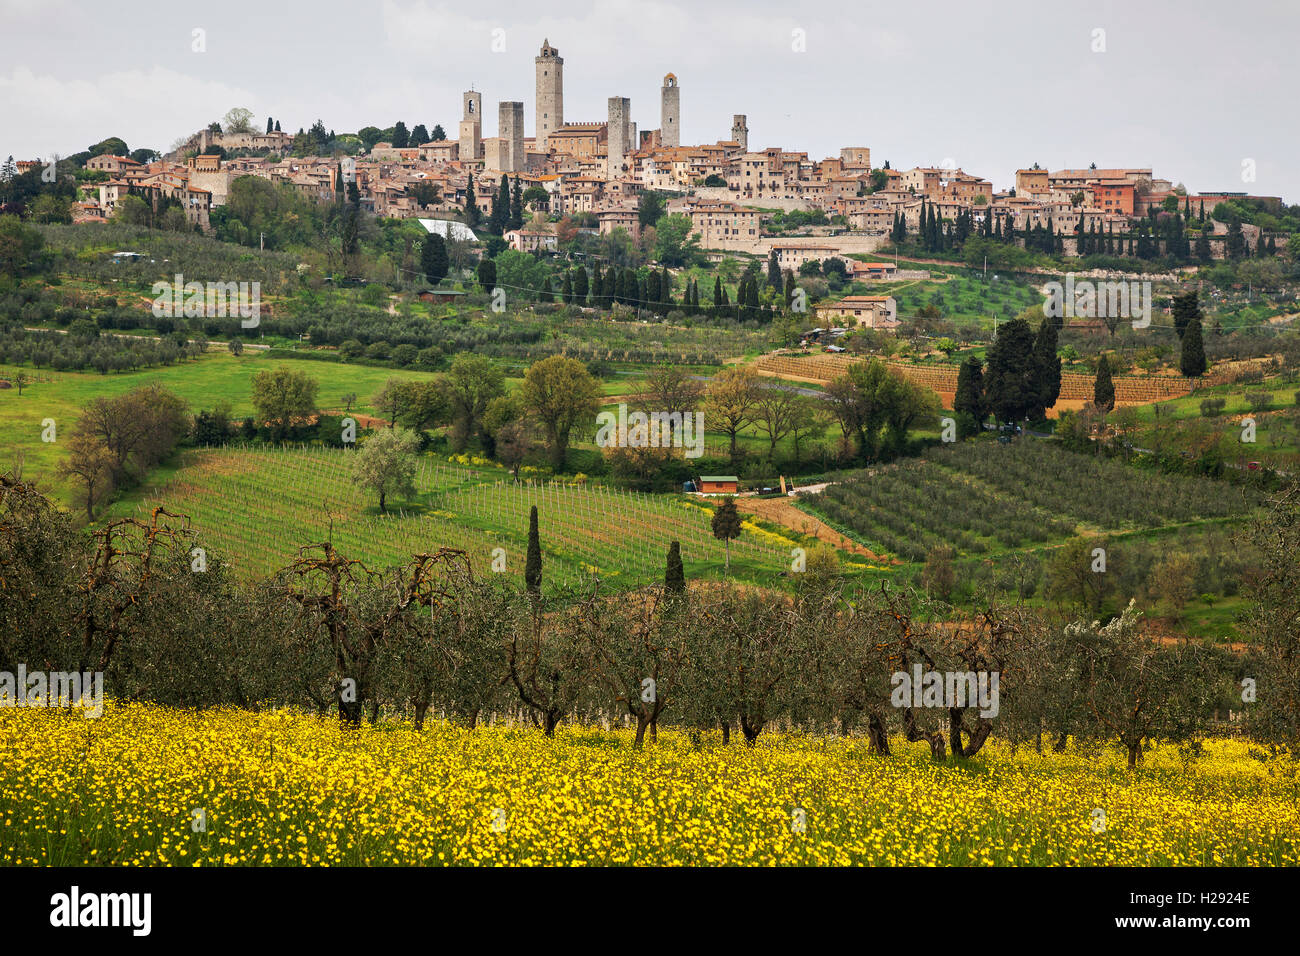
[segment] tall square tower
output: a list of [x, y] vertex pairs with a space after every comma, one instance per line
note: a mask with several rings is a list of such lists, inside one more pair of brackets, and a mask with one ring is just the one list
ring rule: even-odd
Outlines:
[[548, 40], [544, 40], [539, 55], [535, 58], [536, 78], [536, 113], [535, 142], [538, 150], [546, 150], [548, 135], [563, 126], [563, 59], [556, 48], [551, 47]]
[[664, 147], [678, 147], [680, 143], [680, 91], [675, 75], [669, 72], [664, 78], [661, 94], [661, 112], [660, 145]]
[[480, 92], [468, 91], [463, 94], [463, 116], [459, 126], [459, 159], [464, 162], [471, 162], [481, 157], [482, 125], [482, 98]]

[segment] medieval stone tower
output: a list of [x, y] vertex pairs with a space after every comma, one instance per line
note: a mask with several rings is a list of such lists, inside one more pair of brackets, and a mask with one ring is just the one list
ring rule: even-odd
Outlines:
[[501, 171], [516, 172], [524, 169], [525, 161], [523, 140], [524, 124], [524, 104], [520, 101], [502, 101], [499, 105], [499, 135], [501, 142], [500, 165]]
[[626, 97], [609, 97], [608, 102], [607, 145], [607, 178], [612, 180], [622, 178], [626, 171], [629, 153], [632, 149], [630, 119], [630, 99]]
[[463, 116], [459, 126], [459, 138], [458, 157], [463, 162], [471, 162], [479, 158], [482, 138], [482, 98], [480, 92], [468, 91], [463, 94]]
[[745, 114], [735, 114], [733, 117], [733, 124], [731, 134], [731, 139], [740, 144], [742, 152], [748, 152], [748, 135], [747, 118]]
[[661, 111], [660, 144], [665, 147], [676, 147], [680, 145], [679, 125], [680, 121], [680, 92], [675, 75], [669, 72], [664, 78], [661, 94]]
[[557, 50], [549, 45], [549, 40], [544, 40], [539, 55], [535, 58], [536, 74], [536, 148], [545, 151], [549, 134], [563, 126], [563, 59]]

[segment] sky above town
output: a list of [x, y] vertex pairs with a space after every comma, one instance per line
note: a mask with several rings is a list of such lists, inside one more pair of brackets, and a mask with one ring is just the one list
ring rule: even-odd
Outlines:
[[1293, 104], [1300, 78], [1294, 48], [1300, 25], [1298, 0], [1072, 0], [930, 0], [924, 3], [623, 0], [452, 3], [441, 0], [381, 0], [377, 3], [228, 0], [219, 4], [135, 2], [117, 8], [83, 0], [0, 0], [0, 157], [31, 158], [73, 154], [109, 136], [161, 151], [239, 105], [252, 111], [259, 130], [271, 115], [290, 133], [319, 119], [340, 134], [368, 126], [439, 124], [455, 138], [463, 89], [483, 92], [486, 136], [496, 135], [497, 101], [523, 100], [527, 136], [534, 135], [534, 61], [544, 38], [565, 58], [564, 119], [569, 122], [603, 121], [608, 96], [629, 96], [639, 130], [658, 128], [662, 76], [675, 72], [681, 89], [681, 143], [692, 144], [729, 139], [733, 113], [748, 115], [750, 149], [778, 146], [821, 160], [845, 146], [868, 146], [875, 166], [956, 165], [1007, 189], [1017, 168], [1143, 167], [1194, 192], [1242, 191], [1300, 202], [1299, 134]]

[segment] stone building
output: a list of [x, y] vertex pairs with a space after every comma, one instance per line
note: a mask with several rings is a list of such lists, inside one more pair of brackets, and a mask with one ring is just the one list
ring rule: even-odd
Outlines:
[[740, 152], [744, 153], [748, 151], [748, 135], [747, 116], [744, 114], [733, 114], [733, 124], [731, 132], [731, 140], [739, 145]]
[[896, 329], [900, 323], [897, 317], [897, 301], [891, 296], [852, 295], [834, 302], [823, 304], [816, 309], [819, 317], [834, 321], [850, 321], [854, 326], [876, 329]]
[[222, 168], [222, 159], [214, 154], [201, 154], [188, 160], [188, 180], [191, 187], [208, 191], [211, 196], [211, 207], [224, 206], [228, 199], [232, 176], [228, 170]]
[[520, 101], [501, 101], [499, 105], [499, 126], [500, 154], [498, 158], [499, 165], [495, 167], [505, 172], [515, 172], [523, 170], [525, 165], [523, 128], [524, 122], [524, 104]]
[[563, 126], [563, 59], [557, 50], [549, 45], [549, 40], [544, 40], [539, 55], [535, 58], [536, 78], [536, 125], [535, 141], [537, 150], [542, 151], [549, 149], [549, 135]]
[[459, 126], [459, 144], [458, 157], [461, 162], [471, 162], [482, 158], [481, 144], [482, 138], [482, 95], [474, 91], [466, 91], [463, 95], [463, 116]]
[[677, 79], [673, 73], [668, 73], [664, 78], [661, 94], [661, 124], [659, 134], [659, 147], [674, 148], [680, 146], [680, 90], [678, 86]]
[[607, 149], [607, 178], [612, 180], [620, 178], [627, 173], [633, 142], [630, 121], [630, 98], [617, 96], [608, 98]]

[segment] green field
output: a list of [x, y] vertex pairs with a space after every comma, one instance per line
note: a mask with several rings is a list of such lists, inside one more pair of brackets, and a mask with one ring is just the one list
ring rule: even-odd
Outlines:
[[[708, 505], [681, 496], [647, 495], [588, 485], [513, 481], [507, 472], [479, 458], [466, 465], [427, 455], [420, 458], [415, 498], [389, 501], [389, 515], [380, 515], [374, 498], [354, 485], [349, 476], [349, 451], [319, 448], [273, 449], [201, 449], [184, 453], [181, 468], [160, 475], [162, 481], [115, 504], [106, 516], [145, 515], [157, 505], [189, 516], [202, 544], [228, 560], [242, 577], [265, 576], [293, 561], [297, 547], [329, 538], [345, 554], [376, 568], [404, 563], [412, 554], [447, 546], [468, 550], [476, 571], [487, 571], [497, 547], [505, 552], [505, 574], [523, 575], [530, 507], [537, 505], [546, 579], [549, 584], [578, 584], [596, 572], [610, 587], [633, 587], [662, 581], [669, 541], [679, 540], [688, 575], [719, 573], [724, 563], [724, 546], [710, 535]], [[732, 572], [742, 577], [770, 581], [789, 566], [792, 541], [750, 525], [731, 546]]]
[[[0, 391], [0, 426], [6, 439], [0, 449], [0, 467], [10, 468], [20, 452], [24, 458], [23, 477], [37, 482], [41, 488], [69, 505], [72, 488], [55, 473], [63, 454], [60, 442], [46, 443], [41, 440], [43, 419], [55, 419], [56, 438], [70, 435], [82, 408], [96, 397], [118, 395], [146, 384], [158, 383], [186, 400], [193, 411], [214, 408], [219, 402], [229, 402], [236, 420], [253, 414], [252, 377], [260, 370], [286, 366], [305, 372], [319, 383], [318, 402], [321, 408], [342, 410], [347, 393], [358, 395], [352, 410], [372, 414], [370, 399], [391, 376], [403, 379], [430, 379], [433, 374], [326, 362], [297, 362], [268, 358], [251, 350], [238, 357], [215, 350], [196, 361], [130, 373], [102, 375], [92, 372], [25, 371], [37, 379], [19, 394], [17, 388]], [[0, 377], [12, 376], [15, 367], [0, 365]]]

